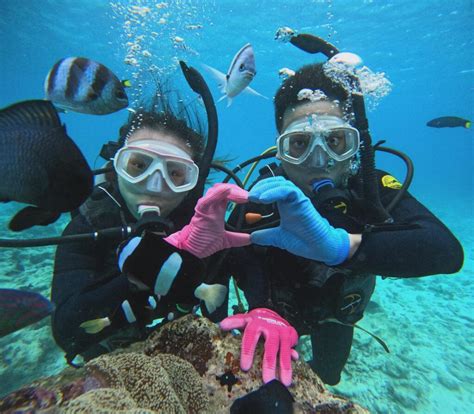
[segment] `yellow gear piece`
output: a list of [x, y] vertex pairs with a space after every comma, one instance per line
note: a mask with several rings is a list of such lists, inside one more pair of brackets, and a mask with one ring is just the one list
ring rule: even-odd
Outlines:
[[345, 214], [347, 213], [347, 204], [344, 202], [342, 201], [340, 202], [336, 205], [334, 205], [334, 208], [337, 209], [341, 209], [344, 215]]
[[402, 185], [396, 178], [390, 175], [384, 175], [381, 180], [384, 187], [388, 187], [389, 188], [398, 190], [401, 189]]

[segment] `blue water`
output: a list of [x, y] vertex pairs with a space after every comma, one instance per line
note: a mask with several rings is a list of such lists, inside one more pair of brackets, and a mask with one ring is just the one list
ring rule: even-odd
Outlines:
[[[397, 362], [409, 366], [417, 361], [430, 372], [429, 364], [448, 354], [453, 358], [437, 365], [438, 378], [425, 374], [400, 385], [389, 372], [379, 368], [390, 363], [385, 359], [371, 370], [371, 361], [381, 358], [376, 347], [368, 354], [364, 336], [355, 345], [348, 368], [355, 370], [367, 367], [363, 378], [354, 375], [344, 378], [337, 391], [349, 395], [375, 412], [453, 412], [466, 413], [474, 411], [472, 341], [474, 331], [472, 318], [446, 324], [461, 314], [468, 316], [472, 307], [473, 245], [473, 129], [437, 129], [425, 127], [427, 121], [438, 116], [451, 115], [474, 120], [474, 6], [471, 0], [365, 1], [326, 0], [246, 1], [233, 0], [167, 1], [168, 8], [158, 9], [155, 1], [126, 1], [74, 0], [2, 0], [0, 7], [0, 107], [22, 100], [43, 97], [43, 82], [48, 71], [58, 59], [68, 56], [83, 56], [103, 62], [121, 78], [132, 79], [133, 96], [152, 89], [153, 81], [146, 68], [155, 63], [159, 72], [170, 76], [184, 93], [186, 101], [194, 99], [176, 66], [177, 57], [200, 69], [203, 62], [225, 73], [235, 52], [250, 41], [256, 54], [257, 74], [251, 87], [271, 98], [279, 85], [278, 69], [285, 67], [295, 69], [316, 59], [288, 44], [276, 43], [273, 35], [279, 26], [288, 26], [299, 31], [318, 35], [330, 41], [342, 50], [359, 54], [371, 71], [384, 72], [394, 88], [368, 115], [374, 140], [385, 139], [389, 145], [408, 153], [415, 163], [415, 177], [411, 191], [443, 220], [459, 237], [465, 248], [466, 262], [460, 275], [426, 278], [417, 286], [398, 281], [379, 287], [375, 299], [387, 306], [384, 316], [372, 315], [372, 322], [384, 336], [384, 324], [394, 330], [401, 328], [394, 314], [407, 319], [404, 330], [392, 335], [402, 353], [412, 350], [413, 360]], [[228, 109], [223, 101], [217, 105], [221, 124], [217, 155], [236, 157], [236, 163], [258, 154], [273, 144], [276, 135], [271, 100], [241, 94]], [[44, 342], [36, 343], [34, 334], [27, 340], [19, 334], [1, 340], [6, 350], [0, 363], [0, 374], [5, 392], [62, 365], [60, 352]], [[70, 135], [80, 146], [91, 165], [100, 166], [96, 158], [103, 142], [117, 138], [117, 130], [127, 117], [126, 110], [112, 115], [97, 116], [69, 113], [62, 116]], [[153, 57], [140, 59], [141, 69], [124, 64], [126, 44], [142, 34], [146, 36], [142, 43]], [[449, 387], [437, 382], [446, 367], [461, 357], [471, 374], [457, 376], [458, 385]], [[0, 252], [5, 268], [18, 267], [18, 260], [29, 272], [31, 251]], [[381, 155], [377, 165], [403, 179], [404, 169], [398, 160]], [[38, 276], [29, 273], [30, 283], [38, 283], [46, 295], [53, 250], [39, 250], [45, 257], [45, 272], [41, 283], [30, 280]], [[132, 5], [150, 8], [150, 12], [134, 16], [132, 37], [128, 37], [123, 25], [132, 16], [124, 11]], [[428, 326], [419, 355], [410, 344], [406, 331], [416, 325], [412, 335]], [[433, 323], [432, 307], [415, 307], [421, 302], [448, 310]], [[184, 40], [188, 50], [175, 49], [172, 39], [178, 36]], [[403, 391], [399, 400], [385, 390], [395, 387], [393, 380]], [[35, 359], [23, 349], [49, 349]], [[410, 405], [403, 396], [423, 394], [418, 403]], [[212, 78], [204, 74], [217, 100], [220, 94]], [[1, 285], [14, 286], [11, 276], [0, 276]], [[2, 206], [4, 223], [12, 212]], [[448, 353], [442, 351], [446, 337], [450, 338]], [[191, 24], [204, 26], [193, 31], [185, 27]], [[406, 307], [400, 307], [396, 300], [406, 301]], [[151, 30], [157, 32], [156, 39], [150, 39]], [[460, 340], [464, 353], [455, 346]], [[43, 361], [46, 354], [55, 361]]]

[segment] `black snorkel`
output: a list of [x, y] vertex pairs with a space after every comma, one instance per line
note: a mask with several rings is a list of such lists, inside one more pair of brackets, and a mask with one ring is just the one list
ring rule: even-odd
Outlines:
[[352, 102], [355, 119], [355, 127], [359, 132], [361, 139], [360, 150], [363, 190], [363, 197], [365, 201], [366, 207], [369, 211], [369, 216], [373, 219], [375, 223], [391, 223], [393, 220], [380, 201], [379, 186], [377, 180], [377, 175], [375, 169], [375, 151], [372, 145], [372, 141], [366, 116], [364, 100], [362, 92], [352, 93]]
[[[375, 152], [369, 130], [369, 126], [366, 114], [364, 99], [361, 87], [358, 79], [354, 78], [355, 85], [351, 85], [358, 91], [350, 94], [352, 101], [352, 106], [355, 118], [355, 127], [359, 132], [361, 140], [360, 150], [363, 190], [363, 197], [370, 215], [374, 223], [388, 223], [392, 221], [391, 217], [380, 201], [379, 189], [375, 167]], [[308, 34], [299, 34], [290, 38], [290, 42], [295, 46], [306, 52], [311, 54], [322, 53], [329, 59], [339, 52], [337, 48], [328, 42], [316, 36]]]
[[291, 37], [289, 42], [298, 48], [308, 53], [313, 54], [322, 53], [329, 59], [340, 52], [335, 46], [321, 38], [310, 34], [299, 34]]
[[[171, 220], [162, 217], [155, 211], [144, 211], [137, 223], [131, 223], [121, 227], [115, 227], [101, 230], [92, 233], [32, 239], [0, 239], [0, 247], [18, 248], [23, 247], [35, 247], [77, 242], [87, 240], [117, 239], [124, 240], [132, 236], [141, 234], [145, 229], [166, 235], [174, 231], [175, 225]], [[187, 224], [194, 213], [194, 207], [198, 199], [202, 196], [207, 177], [209, 173], [217, 144], [218, 130], [218, 119], [213, 97], [203, 77], [195, 68], [187, 66], [185, 62], [180, 61], [180, 67], [190, 88], [200, 96], [204, 104], [207, 116], [208, 131], [206, 147], [199, 163], [199, 178], [196, 186], [187, 197], [186, 204], [191, 207], [179, 212], [181, 224]], [[119, 143], [110, 141], [101, 148], [100, 156], [107, 160], [111, 159], [120, 147]], [[106, 174], [113, 171], [113, 167], [99, 169], [92, 171], [94, 175]], [[228, 174], [231, 171], [219, 166], [214, 166]]]
[[205, 150], [199, 163], [199, 177], [196, 186], [192, 191], [188, 198], [188, 202], [193, 206], [190, 210], [186, 217], [182, 217], [186, 225], [189, 221], [194, 213], [194, 208], [199, 198], [203, 195], [204, 189], [214, 156], [217, 144], [218, 130], [218, 116], [213, 97], [203, 77], [195, 68], [187, 66], [185, 62], [180, 61], [179, 64], [189, 86], [195, 92], [201, 97], [205, 107], [207, 118], [208, 127], [207, 142]]

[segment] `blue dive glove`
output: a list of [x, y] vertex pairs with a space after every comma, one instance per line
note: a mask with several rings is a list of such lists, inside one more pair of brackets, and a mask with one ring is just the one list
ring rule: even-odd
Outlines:
[[249, 201], [266, 204], [277, 202], [280, 218], [280, 227], [255, 231], [251, 235], [252, 243], [260, 245], [268, 245], [284, 249], [293, 254], [313, 260], [324, 262], [328, 265], [336, 265], [342, 263], [348, 258], [350, 247], [349, 235], [344, 229], [332, 227], [325, 218], [321, 216], [303, 192], [290, 181], [282, 177], [272, 177], [258, 182], [251, 190], [249, 194]]

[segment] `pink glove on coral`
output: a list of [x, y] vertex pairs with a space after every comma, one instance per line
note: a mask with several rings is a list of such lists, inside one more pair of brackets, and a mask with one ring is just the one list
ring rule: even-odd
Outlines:
[[233, 184], [229, 184], [219, 183], [210, 188], [204, 196], [200, 198], [195, 208], [195, 213], [189, 224], [179, 231], [163, 239], [175, 247], [187, 251], [200, 258], [206, 257], [218, 251], [228, 248], [245, 246], [250, 244], [250, 234], [231, 232], [225, 230], [225, 214], [228, 201], [239, 203], [244, 203], [248, 201], [248, 192]]
[[241, 351], [240, 365], [242, 370], [246, 371], [250, 369], [253, 363], [255, 348], [262, 333], [265, 339], [262, 373], [264, 383], [267, 383], [276, 378], [276, 366], [277, 354], [279, 353], [280, 370], [279, 375], [280, 380], [285, 386], [289, 386], [292, 381], [292, 369], [291, 360], [297, 360], [299, 357], [297, 351], [292, 348], [298, 343], [298, 335], [295, 329], [284, 319], [275, 312], [265, 308], [257, 308], [245, 314], [239, 314], [225, 318], [220, 324], [220, 329], [227, 330], [244, 328]]

